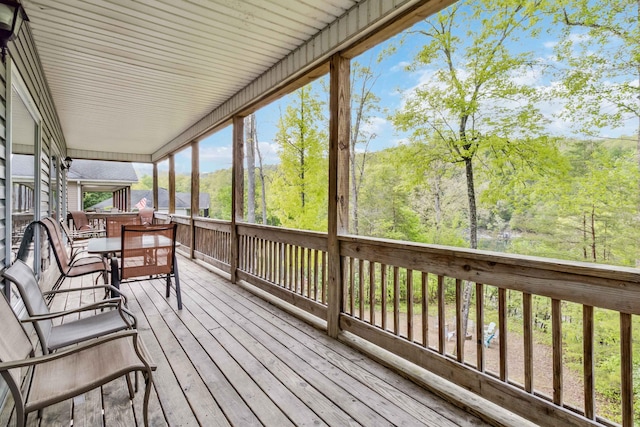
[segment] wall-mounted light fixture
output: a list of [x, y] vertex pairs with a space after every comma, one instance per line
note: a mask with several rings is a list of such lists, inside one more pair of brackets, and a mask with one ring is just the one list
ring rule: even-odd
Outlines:
[[29, 20], [24, 9], [20, 3], [10, 0], [0, 0], [0, 38], [1, 58], [3, 63], [5, 62], [7, 43], [15, 39], [18, 34], [23, 21], [27, 21]]
[[71, 157], [67, 156], [61, 163], [61, 169], [63, 170], [68, 169], [66, 170], [70, 169], [72, 162], [73, 161]]

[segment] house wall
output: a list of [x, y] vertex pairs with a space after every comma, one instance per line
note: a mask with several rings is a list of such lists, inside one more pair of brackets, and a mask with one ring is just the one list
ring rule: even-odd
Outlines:
[[81, 198], [81, 190], [79, 186], [76, 181], [68, 181], [67, 194], [67, 210], [69, 211], [82, 210], [82, 206], [80, 202]]
[[7, 164], [7, 159], [10, 159], [10, 153], [7, 149], [6, 138], [6, 107], [7, 91], [6, 68], [0, 63], [0, 169], [2, 172], [0, 175], [0, 231], [0, 249], [0, 265], [5, 268], [6, 264], [5, 261], [10, 255], [10, 237], [11, 233], [10, 220], [8, 222], [6, 217], [10, 217], [10, 203], [11, 199], [9, 191], [11, 187], [10, 182], [7, 178], [7, 174], [10, 174], [10, 165]]
[[[7, 58], [7, 62], [12, 61], [12, 67], [19, 74], [41, 117], [36, 146], [37, 153], [34, 157], [38, 163], [39, 171], [35, 176], [36, 189], [35, 214], [41, 217], [49, 215], [51, 208], [50, 198], [51, 194], [51, 155], [66, 156], [66, 146], [59, 118], [56, 111], [49, 88], [47, 84], [29, 25], [25, 24], [21, 29], [19, 36], [15, 41], [9, 43]], [[4, 231], [0, 236], [2, 247], [6, 248], [6, 243], [10, 238], [11, 228], [6, 225], [11, 222], [7, 218], [7, 206], [11, 200], [11, 186], [7, 185], [10, 179], [10, 168], [2, 167], [0, 171], [0, 203], [2, 207], [0, 215], [0, 230]], [[10, 118], [6, 116], [7, 106], [7, 99], [10, 99], [11, 87], [6, 83], [8, 77], [4, 66], [0, 66], [2, 70], [0, 89], [2, 96], [0, 103], [0, 121], [2, 125], [0, 131], [2, 149], [0, 149], [0, 167], [6, 165], [6, 159], [10, 157], [10, 152], [7, 148], [5, 136], [5, 130]], [[41, 281], [44, 288], [48, 288], [57, 273], [57, 268], [50, 268], [49, 251], [44, 238], [41, 245], [41, 262], [37, 264], [41, 272]], [[6, 250], [0, 252], [0, 265], [6, 266], [10, 252]]]

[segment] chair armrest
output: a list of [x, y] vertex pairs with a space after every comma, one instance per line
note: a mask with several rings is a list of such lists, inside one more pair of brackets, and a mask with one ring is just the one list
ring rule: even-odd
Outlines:
[[93, 286], [88, 286], [77, 288], [70, 288], [54, 290], [43, 292], [42, 295], [45, 296], [51, 295], [54, 296], [59, 293], [68, 292], [84, 291], [94, 289], [105, 289], [105, 293], [107, 290], [111, 291], [118, 292], [123, 301], [126, 306], [128, 302], [126, 295], [122, 294], [119, 289], [111, 285], [95, 285]]
[[[20, 319], [20, 321], [24, 323], [28, 322], [32, 322], [56, 318], [71, 314], [80, 313], [86, 311], [107, 308], [117, 308], [120, 310], [124, 309], [122, 302], [118, 297], [113, 299], [105, 300], [107, 302], [98, 302], [68, 310], [30, 316]], [[125, 313], [130, 314], [128, 310]]]
[[[139, 347], [143, 347], [142, 342], [138, 343], [138, 331], [134, 329], [130, 329], [106, 335], [69, 348], [44, 355], [32, 357], [22, 360], [8, 361], [0, 363], [0, 372], [18, 368], [34, 366], [68, 356], [82, 351], [89, 348], [114, 340], [131, 338], [137, 354], [145, 365], [150, 369], [154, 369], [151, 361], [142, 356]], [[150, 357], [147, 351], [146, 357]]]

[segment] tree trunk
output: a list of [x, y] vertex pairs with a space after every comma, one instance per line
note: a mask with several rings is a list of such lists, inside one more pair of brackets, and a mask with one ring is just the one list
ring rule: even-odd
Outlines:
[[[472, 158], [467, 157], [464, 159], [466, 176], [468, 201], [469, 207], [469, 233], [470, 245], [472, 249], [477, 249], [478, 245], [477, 236], [477, 211], [475, 195], [475, 186], [473, 172]], [[472, 283], [466, 280], [463, 293], [462, 316], [463, 343], [467, 335], [467, 330], [472, 291], [474, 287]], [[481, 296], [477, 296], [477, 298], [481, 298]]]
[[255, 138], [255, 115], [251, 114], [245, 118], [245, 140], [247, 164], [247, 221], [250, 223], [255, 223]]
[[595, 221], [595, 206], [592, 206], [591, 219], [591, 240], [592, 254], [593, 262], [597, 262], [596, 238]]
[[257, 135], [257, 129], [254, 125], [255, 135], [255, 146], [259, 164], [258, 168], [261, 188], [261, 200], [262, 220], [262, 224], [267, 225], [267, 217], [266, 194], [265, 177], [264, 172], [263, 161], [261, 153], [259, 146]]
[[440, 175], [436, 174], [434, 185], [434, 192], [435, 218], [436, 224], [435, 223], [436, 232], [436, 243], [439, 243], [440, 234], [439, 236], [440, 229], [441, 217], [442, 214], [441, 210], [440, 187]]
[[585, 261], [588, 260], [587, 247], [588, 240], [587, 235], [586, 214], [587, 213], [583, 213], [583, 257]]

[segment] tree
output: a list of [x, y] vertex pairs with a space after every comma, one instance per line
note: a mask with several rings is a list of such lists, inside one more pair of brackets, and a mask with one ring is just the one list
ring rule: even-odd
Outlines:
[[247, 164], [246, 168], [247, 172], [247, 222], [251, 223], [255, 223], [255, 148], [257, 144], [256, 135], [255, 114], [252, 114], [244, 118], [245, 132], [245, 152]]
[[[373, 91], [373, 87], [381, 74], [372, 67], [373, 56], [370, 56], [368, 66], [362, 65], [356, 61], [351, 61], [351, 95], [350, 100], [352, 113], [350, 143], [350, 171], [351, 177], [350, 182], [351, 188], [350, 205], [352, 218], [351, 223], [353, 233], [359, 234], [359, 196], [365, 169], [369, 144], [376, 136], [370, 127], [375, 113], [381, 111], [380, 99]], [[380, 62], [382, 58], [390, 53], [391, 49], [385, 49], [377, 58], [376, 63]]]
[[620, 127], [630, 120], [634, 120], [638, 124], [637, 133], [637, 162], [640, 169], [640, 0], [563, 0], [552, 4], [556, 23], [564, 24], [562, 37], [555, 47], [558, 63], [558, 76], [562, 83], [553, 95], [568, 101], [561, 115], [569, 120], [581, 132], [592, 135], [596, 134], [604, 127]]
[[[550, 142], [537, 136], [542, 135], [544, 120], [534, 104], [538, 94], [535, 89], [517, 79], [528, 74], [537, 63], [532, 51], [512, 52], [510, 48], [523, 38], [533, 38], [537, 32], [542, 1], [487, 0], [475, 2], [461, 1], [427, 19], [422, 27], [412, 33], [423, 38], [425, 43], [408, 70], [425, 72], [426, 82], [412, 90], [404, 105], [393, 117], [394, 124], [400, 130], [409, 133], [410, 142], [422, 148], [421, 158], [430, 165], [435, 160], [464, 165], [468, 208], [469, 244], [472, 248], [478, 248], [477, 231], [478, 226], [474, 161], [481, 155], [483, 159], [495, 158], [499, 163], [512, 156], [526, 157], [530, 164], [538, 162], [534, 155], [541, 143]], [[463, 325], [466, 330], [472, 286], [467, 282], [464, 293]]]
[[283, 226], [311, 230], [326, 230], [327, 212], [327, 154], [328, 140], [325, 132], [321, 130], [328, 127], [322, 113], [323, 104], [313, 90], [312, 86], [308, 85], [296, 91], [291, 97], [291, 102], [279, 120], [276, 141], [279, 147], [280, 168], [271, 186], [269, 202]]

